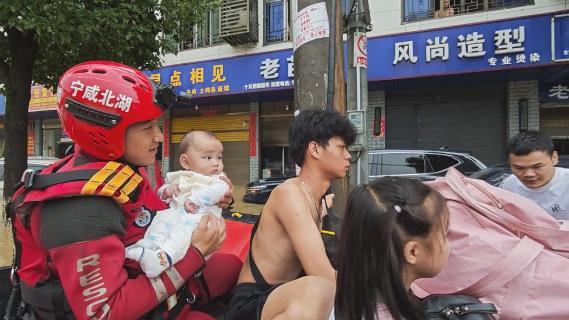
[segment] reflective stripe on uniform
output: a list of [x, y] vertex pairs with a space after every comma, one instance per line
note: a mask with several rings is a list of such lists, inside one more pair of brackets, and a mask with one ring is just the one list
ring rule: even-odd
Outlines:
[[166, 274], [169, 278], [174, 286], [175, 286], [176, 290], [180, 289], [184, 284], [185, 282], [181, 275], [179, 273], [175, 268], [176, 267], [171, 267], [165, 270]]
[[166, 300], [168, 296], [167, 290], [161, 278], [157, 277], [158, 278], [153, 278], [149, 279], [155, 292], [158, 302], [162, 302]]
[[97, 193], [104, 196], [114, 196], [119, 187], [123, 185], [135, 172], [128, 166], [123, 166], [113, 177], [109, 182], [105, 184], [103, 188]]
[[80, 194], [87, 195], [93, 195], [96, 191], [99, 186], [122, 165], [116, 162], [110, 161], [105, 166], [89, 179], [89, 180], [83, 187]]
[[129, 180], [120, 191], [120, 195], [114, 198], [118, 201], [118, 202], [122, 204], [127, 202], [129, 198], [128, 199], [128, 195], [134, 191], [143, 180], [143, 178], [139, 175], [135, 173], [130, 177], [130, 179]]
[[[113, 197], [118, 203], [123, 204], [129, 201], [128, 195], [134, 191], [143, 180], [143, 178], [130, 167], [116, 162], [110, 161], [105, 166], [89, 179], [89, 180], [83, 187], [80, 194], [87, 195], [98, 195], [110, 197]], [[110, 177], [113, 177], [106, 184], [105, 181]]]

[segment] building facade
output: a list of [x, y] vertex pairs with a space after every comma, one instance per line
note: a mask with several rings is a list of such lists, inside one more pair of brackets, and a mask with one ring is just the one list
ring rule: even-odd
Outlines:
[[[367, 118], [370, 148], [445, 148], [469, 151], [487, 164], [504, 161], [506, 140], [521, 130], [539, 129], [551, 135], [560, 153], [569, 153], [569, 74], [567, 62], [569, 58], [569, 4], [562, 0], [526, 0], [504, 1], [482, 0], [405, 0], [401, 1], [369, 1], [373, 30], [367, 34], [368, 71], [369, 87]], [[240, 44], [228, 45], [214, 31], [210, 37], [199, 35], [195, 37], [211, 39], [209, 46], [194, 41], [191, 49], [165, 56], [165, 67], [150, 74], [192, 95], [195, 106], [173, 111], [172, 116], [173, 127], [172, 142], [174, 154], [181, 134], [190, 129], [202, 127], [217, 132], [226, 147], [228, 174], [239, 177], [238, 182], [264, 177], [293, 173], [294, 168], [288, 160], [287, 127], [292, 119], [294, 74], [291, 30], [296, 12], [296, 1], [261, 0], [248, 2], [256, 8], [257, 34]]]
[[[538, 129], [551, 135], [560, 153], [569, 155], [569, 4], [563, 0], [428, 0], [374, 1], [369, 1], [373, 31], [367, 33], [368, 108], [367, 113], [368, 141], [371, 148], [442, 148], [470, 151], [487, 165], [504, 161], [506, 140], [521, 130]], [[295, 169], [288, 158], [288, 127], [293, 118], [294, 70], [292, 32], [297, 10], [297, 0], [239, 0], [242, 6], [224, 7], [209, 13], [204, 22], [194, 27], [194, 36], [182, 43], [178, 54], [165, 54], [162, 69], [145, 71], [151, 78], [192, 96], [190, 104], [170, 110], [163, 123], [167, 139], [162, 149], [164, 171], [178, 169], [178, 146], [184, 134], [192, 129], [205, 129], [214, 132], [224, 144], [224, 162], [228, 174], [238, 186], [262, 177], [294, 174]], [[34, 152], [39, 155], [56, 155], [69, 142], [57, 123], [54, 111], [48, 108], [33, 112], [31, 129], [34, 133]], [[226, 24], [234, 16], [239, 17], [238, 23]]]

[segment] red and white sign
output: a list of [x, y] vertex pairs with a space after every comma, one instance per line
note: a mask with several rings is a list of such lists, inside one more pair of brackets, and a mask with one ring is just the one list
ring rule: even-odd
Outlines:
[[295, 50], [304, 44], [310, 41], [321, 38], [329, 37], [329, 24], [327, 11], [325, 2], [321, 2], [309, 6], [299, 11], [294, 19], [293, 28], [293, 50]]
[[353, 61], [355, 67], [362, 67], [367, 69], [368, 65], [367, 58], [367, 38], [365, 34], [366, 33], [356, 32], [354, 34], [354, 63]]
[[253, 157], [257, 156], [257, 120], [256, 115], [255, 113], [251, 113], [249, 117], [249, 157]]

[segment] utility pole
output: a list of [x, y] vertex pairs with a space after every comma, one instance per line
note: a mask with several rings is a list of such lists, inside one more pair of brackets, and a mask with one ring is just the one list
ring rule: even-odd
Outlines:
[[368, 0], [350, 0], [347, 15], [348, 63], [347, 100], [347, 116], [358, 131], [356, 142], [350, 149], [352, 156], [352, 164], [350, 167], [350, 186], [354, 186], [368, 182], [368, 143], [367, 120], [368, 98], [367, 63], [367, 39], [366, 32], [371, 30], [371, 21]]
[[[295, 84], [294, 97], [295, 113], [304, 110], [321, 110], [325, 109], [334, 110], [345, 115], [346, 109], [346, 98], [343, 56], [343, 43], [342, 38], [344, 28], [341, 7], [341, 0], [298, 0], [298, 6], [294, 16], [293, 41], [295, 48], [294, 54]], [[334, 204], [334, 212], [339, 215], [343, 214], [346, 200], [349, 189], [349, 182], [347, 178], [336, 182], [332, 186], [332, 191], [335, 195]], [[311, 33], [302, 30], [322, 31], [324, 24], [328, 30], [328, 36], [319, 38], [305, 42], [301, 39], [311, 38]], [[322, 23], [322, 9], [325, 5], [327, 19], [327, 23]], [[313, 9], [308, 13], [309, 7]]]
[[[345, 114], [345, 100], [342, 36], [343, 32], [342, 13], [339, 9], [341, 0], [298, 0], [297, 11], [293, 18], [293, 31], [293, 43], [295, 43], [294, 59], [295, 79], [294, 102], [295, 110], [321, 110], [330, 108]], [[326, 22], [328, 35], [332, 35], [335, 38], [328, 36], [316, 38], [307, 42], [303, 42], [298, 39], [309, 39], [312, 31], [325, 31], [320, 28], [324, 25], [318, 10], [313, 9], [311, 15], [304, 10], [311, 7], [321, 9], [325, 7], [328, 21]], [[331, 66], [329, 56], [331, 51], [334, 59]], [[302, 27], [313, 29], [309, 31], [300, 31]], [[329, 70], [334, 74], [330, 77]], [[303, 19], [297, 19], [300, 14]]]

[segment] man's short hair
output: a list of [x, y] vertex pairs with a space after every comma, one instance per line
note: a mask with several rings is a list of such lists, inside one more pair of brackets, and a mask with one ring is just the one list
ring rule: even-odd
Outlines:
[[507, 149], [508, 155], [511, 154], [518, 156], [524, 156], [536, 151], [541, 151], [546, 152], [549, 156], [553, 155], [553, 150], [554, 148], [552, 139], [547, 135], [541, 133], [537, 131], [524, 131], [511, 138], [508, 144]]
[[302, 111], [293, 121], [289, 129], [289, 152], [291, 160], [299, 166], [302, 166], [308, 145], [313, 140], [325, 148], [328, 144], [329, 140], [334, 137], [338, 137], [342, 139], [347, 146], [351, 145], [354, 141], [356, 136], [355, 130], [347, 118], [337, 112], [320, 110], [314, 111]]

